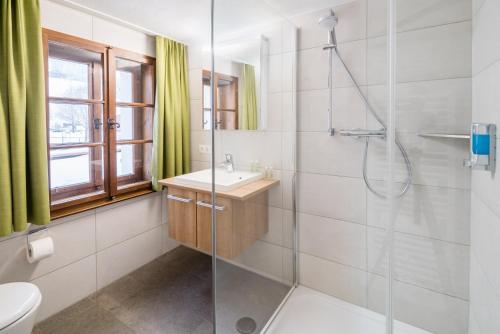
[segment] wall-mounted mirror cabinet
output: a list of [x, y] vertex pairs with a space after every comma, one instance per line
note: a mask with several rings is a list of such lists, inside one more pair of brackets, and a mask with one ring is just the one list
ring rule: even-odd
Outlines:
[[[267, 117], [266, 109], [267, 101], [265, 92], [267, 91], [267, 61], [268, 57], [267, 46], [267, 39], [263, 37], [251, 38], [246, 37], [218, 43], [215, 48], [215, 70], [214, 77], [216, 90], [215, 95], [216, 116], [215, 124], [216, 130], [265, 130]], [[202, 126], [203, 130], [210, 130], [213, 123], [211, 116], [211, 94], [210, 90], [211, 70], [208, 66], [204, 66], [201, 85], [202, 85]], [[210, 57], [207, 52], [204, 57]]]

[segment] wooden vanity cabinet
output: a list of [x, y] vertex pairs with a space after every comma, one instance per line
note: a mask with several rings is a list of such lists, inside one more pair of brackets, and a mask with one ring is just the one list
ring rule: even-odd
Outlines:
[[[217, 241], [217, 254], [222, 257], [230, 259], [238, 256], [268, 232], [268, 191], [264, 191], [242, 199], [231, 198], [217, 195], [216, 201]], [[189, 190], [168, 186], [168, 218], [170, 237], [182, 243], [208, 253], [212, 252], [211, 205], [211, 193]]]
[[177, 188], [172, 188], [168, 190], [167, 199], [168, 218], [169, 226], [169, 233], [170, 237], [185, 244], [193, 247], [197, 247], [197, 237], [196, 214], [197, 210], [196, 205], [196, 192]]
[[[233, 253], [232, 251], [233, 221], [232, 200], [227, 198], [218, 197], [216, 200], [217, 243], [217, 254], [222, 257], [231, 258]], [[198, 205], [197, 208], [197, 248], [206, 252], [212, 252], [212, 239], [211, 216], [211, 207], [206, 207]], [[204, 193], [197, 193], [197, 203], [211, 203], [211, 195]]]

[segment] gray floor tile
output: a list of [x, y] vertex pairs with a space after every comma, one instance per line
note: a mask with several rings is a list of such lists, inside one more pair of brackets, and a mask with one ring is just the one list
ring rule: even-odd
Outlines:
[[[92, 296], [64, 310], [36, 326], [34, 334], [82, 334], [86, 333], [107, 334], [185, 334], [212, 334], [212, 307], [211, 256], [181, 246], [164, 255], [102, 289]], [[289, 287], [219, 260], [217, 268], [217, 307], [218, 333], [236, 333], [235, 324], [240, 317], [247, 316], [253, 317], [258, 322], [258, 329], [262, 328], [288, 291]]]

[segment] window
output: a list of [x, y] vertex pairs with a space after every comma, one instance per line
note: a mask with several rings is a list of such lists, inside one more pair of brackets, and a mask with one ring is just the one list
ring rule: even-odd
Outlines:
[[150, 166], [152, 150], [152, 137], [155, 84], [154, 80], [155, 62], [153, 58], [114, 48], [44, 29], [44, 35], [47, 93], [49, 165], [50, 175], [51, 204], [53, 211], [81, 204], [109, 199], [117, 195], [151, 188]]
[[[217, 107], [216, 120], [217, 118], [217, 129], [238, 129], [238, 78], [233, 76], [217, 73], [215, 73], [215, 85], [216, 89], [215, 98], [215, 104]], [[208, 130], [211, 128], [211, 90], [210, 86], [211, 76], [211, 71], [204, 70], [202, 83], [203, 87], [202, 93], [203, 95], [203, 125], [202, 123], [203, 129]]]

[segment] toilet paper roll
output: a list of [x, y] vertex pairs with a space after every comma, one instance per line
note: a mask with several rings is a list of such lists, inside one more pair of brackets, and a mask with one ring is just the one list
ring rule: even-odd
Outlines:
[[27, 258], [29, 263], [33, 263], [39, 261], [43, 259], [51, 256], [54, 252], [54, 245], [53, 241], [51, 237], [45, 237], [28, 243], [27, 254]]

